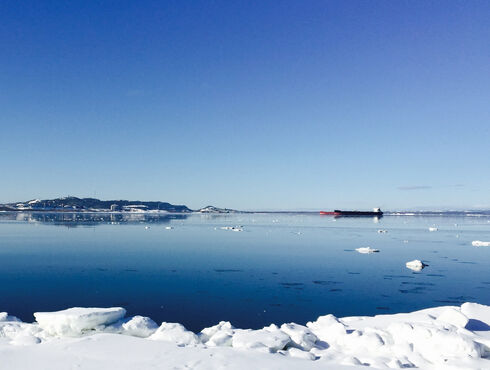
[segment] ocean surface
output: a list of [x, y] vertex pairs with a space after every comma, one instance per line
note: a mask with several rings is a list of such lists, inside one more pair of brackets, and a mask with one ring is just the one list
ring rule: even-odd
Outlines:
[[[472, 240], [490, 241], [490, 216], [472, 217], [462, 215], [428, 216], [387, 216], [380, 218], [336, 218], [311, 214], [153, 215], [32, 213], [0, 213], [0, 311], [6, 311], [26, 321], [33, 321], [33, 312], [59, 310], [74, 306], [95, 307], [123, 306], [129, 314], [149, 316], [156, 321], [179, 322], [195, 332], [225, 319], [242, 328], [258, 328], [273, 323], [295, 322], [303, 324], [329, 312], [339, 317], [402, 312], [443, 305], [459, 305], [467, 300], [490, 305], [490, 247], [473, 247]], [[418, 258], [429, 265], [419, 273], [405, 267], [405, 262]], [[367, 246], [378, 249], [380, 253], [360, 254], [354, 249]], [[223, 230], [227, 226], [240, 227], [243, 231]], [[430, 232], [428, 227], [437, 227], [437, 231]]]

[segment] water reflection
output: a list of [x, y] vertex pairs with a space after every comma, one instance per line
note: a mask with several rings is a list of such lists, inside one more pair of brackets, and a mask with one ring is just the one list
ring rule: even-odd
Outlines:
[[143, 213], [92, 213], [70, 212], [54, 212], [50, 213], [42, 212], [8, 212], [4, 213], [0, 213], [0, 222], [5, 221], [14, 221], [38, 223], [48, 224], [58, 226], [72, 227], [85, 226], [95, 226], [103, 224], [133, 224], [142, 223], [165, 224], [169, 223], [173, 220], [184, 220], [189, 216], [185, 214]]

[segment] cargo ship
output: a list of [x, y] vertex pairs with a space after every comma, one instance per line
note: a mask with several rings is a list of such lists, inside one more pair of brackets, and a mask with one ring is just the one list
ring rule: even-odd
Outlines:
[[376, 216], [380, 217], [384, 214], [383, 213], [380, 208], [374, 208], [373, 211], [350, 211], [334, 210], [333, 212], [321, 211], [320, 210], [320, 215], [342, 216]]

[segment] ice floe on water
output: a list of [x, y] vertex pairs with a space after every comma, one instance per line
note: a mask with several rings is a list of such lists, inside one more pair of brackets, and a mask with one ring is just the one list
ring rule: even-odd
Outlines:
[[243, 231], [243, 227], [241, 226], [223, 226], [225, 227], [220, 227], [221, 230], [225, 230], [239, 232]]
[[490, 241], [486, 242], [477, 240], [473, 241], [472, 240], [472, 245], [475, 246], [479, 247], [483, 246], [487, 247], [490, 246]]
[[420, 271], [428, 265], [424, 264], [422, 261], [418, 260], [414, 260], [406, 263], [406, 267], [412, 270], [416, 271]]
[[35, 313], [35, 323], [24, 323], [4, 312], [0, 312], [0, 368], [14, 370], [30, 368], [55, 370], [71, 368], [94, 369], [110, 369], [227, 368], [297, 368], [301, 369], [314, 368], [342, 369], [346, 366], [385, 368], [400, 368], [415, 367], [439, 369], [490, 369], [490, 306], [464, 302], [462, 306], [444, 306], [403, 314], [352, 317], [338, 318], [332, 315], [325, 315], [304, 325], [289, 323], [278, 326], [273, 324], [258, 330], [234, 328], [229, 322], [223, 321], [196, 334], [188, 330], [181, 324], [164, 322], [159, 326], [149, 318], [141, 316], [125, 318], [124, 308], [76, 308], [55, 312]]
[[370, 247], [359, 247], [361, 248], [356, 248], [356, 251], [362, 254], [366, 254], [377, 253], [379, 252], [379, 249], [375, 249]]
[[439, 230], [438, 229], [437, 227], [429, 227], [428, 231], [429, 230], [430, 232], [434, 232]]

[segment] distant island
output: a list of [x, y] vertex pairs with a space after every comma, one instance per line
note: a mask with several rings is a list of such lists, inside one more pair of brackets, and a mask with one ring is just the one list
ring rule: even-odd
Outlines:
[[80, 198], [71, 196], [52, 199], [47, 199], [43, 200], [37, 199], [21, 202], [0, 204], [0, 211], [39, 211], [62, 212], [124, 212], [141, 213], [150, 212], [189, 213], [193, 212], [208, 213], [238, 213], [239, 211], [229, 209], [225, 209], [212, 206], [208, 206], [198, 210], [193, 210], [184, 205], [175, 205], [167, 202], [153, 201], [108, 200], [102, 200], [94, 198]]

